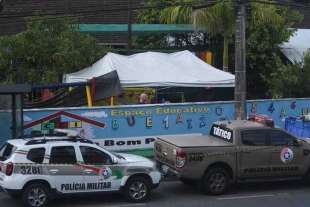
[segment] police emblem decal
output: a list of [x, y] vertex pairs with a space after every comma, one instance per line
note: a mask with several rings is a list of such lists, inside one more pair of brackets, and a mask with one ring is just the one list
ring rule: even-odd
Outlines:
[[293, 158], [293, 152], [292, 150], [288, 148], [284, 148], [281, 152], [280, 157], [282, 161], [282, 162], [287, 163], [291, 162]]
[[111, 177], [112, 173], [111, 169], [108, 167], [102, 167], [99, 172], [99, 178], [100, 176], [101, 180], [105, 180]]

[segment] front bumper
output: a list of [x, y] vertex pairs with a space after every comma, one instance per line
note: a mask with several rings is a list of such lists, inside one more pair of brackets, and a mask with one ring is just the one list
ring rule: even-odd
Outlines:
[[[160, 171], [162, 173], [163, 177], [176, 178], [180, 179], [181, 177], [181, 173], [175, 169], [168, 166], [163, 163], [162, 163], [158, 161], [156, 161], [156, 166], [159, 172]], [[167, 171], [163, 170], [163, 166], [166, 166], [167, 167]]]

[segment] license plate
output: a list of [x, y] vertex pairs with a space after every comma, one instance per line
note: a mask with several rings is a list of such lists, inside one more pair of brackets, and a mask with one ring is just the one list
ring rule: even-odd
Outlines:
[[162, 170], [165, 172], [167, 172], [169, 168], [169, 167], [165, 165], [162, 165]]

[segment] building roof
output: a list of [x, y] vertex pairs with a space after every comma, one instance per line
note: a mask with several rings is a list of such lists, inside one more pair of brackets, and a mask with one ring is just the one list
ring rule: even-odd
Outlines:
[[[37, 11], [46, 11], [58, 13], [72, 13], [82, 12], [78, 17], [81, 24], [128, 24], [128, 11], [114, 11], [107, 12], [108, 10], [112, 10], [118, 8], [126, 8], [129, 0], [116, 0], [112, 1], [104, 0], [80, 1], [76, 0], [26, 0], [9, 0], [0, 16], [0, 27], [1, 25], [0, 35], [14, 35], [26, 30], [26, 22], [24, 17], [28, 15], [32, 15]], [[126, 45], [127, 39], [127, 35], [91, 35], [98, 39], [99, 43], [104, 45], [108, 45], [112, 43], [116, 45]], [[310, 7], [306, 8], [296, 7], [295, 9], [300, 11], [304, 16], [304, 20], [301, 22], [297, 22], [292, 26], [295, 28], [306, 29], [310, 29]], [[132, 13], [132, 24], [138, 23], [138, 14], [136, 11]], [[139, 7], [143, 0], [132, 0], [132, 7]], [[97, 11], [96, 13], [92, 13], [92, 11]], [[104, 12], [97, 12], [101, 10]]]
[[293, 63], [296, 61], [297, 62], [301, 62], [303, 61], [303, 57], [305, 52], [310, 51], [310, 29], [298, 29], [297, 32], [295, 32], [293, 37], [290, 38], [289, 42], [284, 43], [279, 47], [281, 47], [280, 51]]
[[[76, 13], [80, 12], [80, 16], [77, 16], [80, 24], [128, 24], [128, 11], [115, 11], [107, 12], [108, 10], [112, 10], [118, 8], [127, 8], [128, 0], [116, 0], [114, 1], [102, 0], [85, 1], [71, 0], [22, 0], [9, 0], [0, 16], [0, 35], [15, 35], [27, 29], [26, 25], [25, 16], [34, 15], [36, 11], [48, 12], [61, 14], [70, 13]], [[122, 44], [126, 43], [127, 37], [126, 35], [92, 35], [101, 43], [115, 43]], [[136, 11], [132, 11], [132, 23], [138, 23], [137, 18], [138, 15]], [[142, 0], [132, 0], [132, 7], [139, 7]], [[103, 12], [98, 12], [98, 11], [103, 10]], [[97, 11], [97, 12], [92, 13], [92, 11]]]
[[291, 9], [299, 11], [300, 13], [304, 15], [304, 17], [302, 21], [295, 21], [293, 27], [293, 28], [304, 29], [310, 29], [310, 7], [306, 7], [304, 8], [299, 6], [293, 7], [292, 5]]

